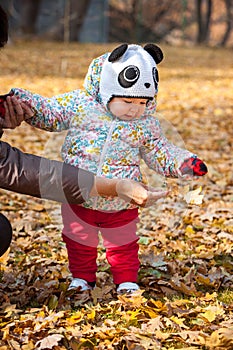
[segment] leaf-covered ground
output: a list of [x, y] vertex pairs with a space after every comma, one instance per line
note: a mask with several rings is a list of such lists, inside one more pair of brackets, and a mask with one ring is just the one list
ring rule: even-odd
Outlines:
[[[1, 259], [0, 294], [0, 350], [62, 349], [127, 349], [131, 350], [156, 349], [233, 349], [233, 260], [232, 256], [233, 240], [233, 177], [232, 173], [233, 133], [233, 78], [232, 51], [213, 48], [172, 48], [161, 45], [165, 54], [165, 60], [160, 66], [160, 89], [158, 99], [159, 116], [169, 138], [195, 152], [208, 164], [209, 174], [205, 178], [189, 183], [190, 190], [202, 187], [203, 200], [201, 205], [187, 204], [183, 197], [188, 185], [169, 180], [167, 184], [171, 191], [169, 196], [150, 208], [141, 211], [141, 221], [138, 227], [140, 238], [140, 257], [141, 261], [140, 278], [141, 293], [131, 298], [116, 295], [109, 268], [106, 262], [104, 250], [100, 245], [98, 258], [99, 268], [97, 286], [90, 295], [67, 299], [66, 291], [70, 277], [67, 264], [66, 250], [61, 240], [61, 223], [58, 204], [0, 190], [0, 210], [10, 218], [14, 228], [14, 238], [10, 252]], [[19, 42], [1, 51], [1, 94], [7, 92], [13, 86], [19, 86], [49, 96], [81, 87], [88, 65], [93, 57], [111, 49], [110, 45], [86, 45], [72, 44], [68, 45], [37, 42], [30, 43]], [[20, 128], [4, 133], [4, 140], [26, 151], [59, 159], [58, 146], [63, 136], [56, 136], [36, 130], [24, 124]], [[164, 182], [145, 169], [145, 174], [151, 184], [160, 185]]]

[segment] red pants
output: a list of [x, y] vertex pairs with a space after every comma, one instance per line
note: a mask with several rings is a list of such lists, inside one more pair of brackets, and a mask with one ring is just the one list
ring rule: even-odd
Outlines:
[[69, 263], [69, 268], [74, 278], [81, 278], [93, 283], [96, 279], [97, 263], [96, 265], [97, 253], [97, 247], [99, 242], [98, 235], [99, 231], [101, 232], [104, 245], [106, 249], [106, 257], [111, 267], [114, 283], [119, 284], [125, 282], [136, 282], [140, 264], [138, 257], [138, 238], [136, 234], [136, 225], [138, 221], [138, 209], [118, 211], [120, 212], [110, 213], [83, 208], [82, 206], [62, 204], [62, 214], [64, 226], [62, 236], [67, 248]]

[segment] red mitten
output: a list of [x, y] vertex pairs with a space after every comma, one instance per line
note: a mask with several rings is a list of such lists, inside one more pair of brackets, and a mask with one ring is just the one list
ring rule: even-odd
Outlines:
[[180, 167], [180, 172], [181, 170], [182, 175], [186, 175], [186, 174], [194, 176], [201, 176], [205, 175], [208, 171], [207, 167], [203, 161], [196, 157], [192, 157], [190, 158], [185, 160]]

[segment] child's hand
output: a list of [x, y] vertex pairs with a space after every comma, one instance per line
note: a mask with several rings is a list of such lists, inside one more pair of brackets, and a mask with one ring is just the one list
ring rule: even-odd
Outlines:
[[185, 160], [182, 164], [179, 169], [182, 175], [201, 176], [205, 175], [208, 171], [207, 167], [203, 161], [196, 157], [192, 157], [190, 158]]

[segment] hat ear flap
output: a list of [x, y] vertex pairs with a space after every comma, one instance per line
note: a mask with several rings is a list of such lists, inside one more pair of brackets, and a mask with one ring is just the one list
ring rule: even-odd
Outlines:
[[163, 57], [163, 53], [162, 51], [158, 46], [151, 43], [144, 45], [144, 50], [145, 50], [152, 56], [156, 63], [157, 64], [158, 64], [162, 61], [164, 56]]
[[123, 55], [126, 51], [128, 47], [128, 44], [123, 44], [113, 50], [110, 55], [108, 59], [109, 62], [113, 62], [117, 60], [121, 57], [123, 56]]

